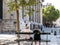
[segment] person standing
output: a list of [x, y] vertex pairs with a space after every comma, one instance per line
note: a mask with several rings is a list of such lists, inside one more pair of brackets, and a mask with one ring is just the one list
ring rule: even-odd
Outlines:
[[36, 24], [34, 31], [33, 30], [34, 36], [35, 45], [37, 44], [38, 41], [39, 43], [39, 45], [40, 45], [41, 38], [39, 29], [37, 25]]

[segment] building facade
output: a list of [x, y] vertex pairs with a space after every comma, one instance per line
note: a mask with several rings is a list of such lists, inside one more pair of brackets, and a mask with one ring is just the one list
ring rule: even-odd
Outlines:
[[34, 9], [34, 13], [33, 11], [32, 15], [29, 16], [29, 20], [35, 23], [35, 22], [38, 23], [42, 24], [42, 4], [43, 0], [37, 0], [35, 1], [39, 3], [35, 6], [30, 7]]
[[30, 29], [32, 29], [33, 30], [35, 26], [35, 25], [39, 25], [37, 26], [41, 29], [42, 24], [43, 26], [43, 22], [42, 9], [42, 3], [45, 1], [43, 0], [37, 0], [35, 1], [39, 3], [35, 6], [30, 7], [34, 9], [34, 13], [33, 11], [32, 15], [29, 16], [29, 19], [31, 24], [30, 25]]
[[[21, 25], [25, 26], [26, 22], [30, 24], [32, 21], [33, 23], [37, 23], [42, 25], [42, 3], [44, 0], [36, 0], [39, 3], [35, 6], [26, 7], [24, 8], [23, 6], [22, 9], [19, 9], [19, 21], [20, 21], [20, 24], [21, 24], [20, 27], [22, 27]], [[4, 4], [4, 1], [3, 1], [3, 20], [4, 20], [3, 23], [5, 24], [4, 29], [10, 30], [9, 29], [14, 30], [15, 27], [14, 22], [16, 22], [16, 12], [15, 11], [14, 12], [10, 12], [10, 13], [7, 12], [9, 11], [9, 8]], [[30, 10], [29, 11], [31, 11], [33, 9], [35, 11], [31, 15], [28, 16], [26, 13], [26, 12], [29, 12], [27, 10], [25, 10], [26, 8], [30, 8]], [[25, 15], [27, 15], [26, 17]], [[14, 28], [11, 27], [14, 27]], [[22, 22], [24, 22], [22, 23]], [[11, 28], [12, 28], [12, 29]]]
[[[44, 0], [36, 0], [37, 3], [39, 3], [34, 6], [30, 6], [22, 9], [22, 10], [23, 14], [24, 15], [28, 15], [26, 14], [25, 14], [26, 10], [23, 10], [24, 9], [29, 8], [29, 11], [27, 12], [31, 12], [31, 14], [27, 14], [30, 16], [28, 17], [30, 22], [42, 24], [42, 2], [43, 4]], [[23, 17], [23, 16], [22, 15], [22, 17]]]

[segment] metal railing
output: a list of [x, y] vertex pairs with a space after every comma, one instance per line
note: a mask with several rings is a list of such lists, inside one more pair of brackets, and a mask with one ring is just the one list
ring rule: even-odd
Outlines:
[[[17, 39], [13, 41], [6, 40], [2, 41], [5, 42], [1, 44], [4, 45], [18, 45], [18, 41], [20, 44], [21, 45], [21, 44], [26, 45], [34, 45], [35, 41], [34, 39], [23, 39], [19, 38], [21, 39]], [[46, 40], [42, 40], [42, 39], [38, 41], [39, 43], [38, 45], [40, 44], [41, 45], [40, 43], [43, 42], [46, 42], [45, 45], [48, 45], [48, 42], [50, 42], [50, 40], [48, 40], [48, 35], [50, 35], [50, 33], [40, 33], [40, 35], [47, 35], [46, 39], [47, 38]], [[19, 34], [22, 36], [21, 34], [26, 35], [24, 34], [33, 35], [35, 34], [31, 32], [28, 33], [26, 32], [20, 32]], [[18, 34], [17, 31], [16, 34]]]
[[[50, 35], [50, 33], [40, 33], [40, 35], [47, 35], [47, 36], [46, 40], [41, 40], [37, 41], [39, 42], [39, 45], [40, 45], [40, 42], [46, 42], [46, 45], [48, 45], [48, 42], [50, 42], [50, 40], [48, 40], [48, 35]], [[32, 43], [36, 41], [34, 39], [30, 40], [32, 39], [16, 39], [18, 40], [14, 40], [18, 42], [16, 43], [22, 42], [20, 41], [25, 41], [30, 42], [28, 41], [32, 42], [31, 45], [34, 45]], [[30, 32], [26, 33], [28, 32], [21, 32], [19, 33], [15, 33], [18, 34], [25, 34], [23, 35], [28, 34], [30, 35], [35, 33]]]

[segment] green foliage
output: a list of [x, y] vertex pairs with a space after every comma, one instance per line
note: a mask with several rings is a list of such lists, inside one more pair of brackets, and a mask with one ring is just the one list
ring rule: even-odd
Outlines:
[[47, 6], [47, 7], [43, 9], [43, 21], [54, 21], [58, 18], [60, 14], [59, 15], [59, 10], [55, 9], [54, 6], [50, 5], [52, 6]]
[[[27, 7], [31, 6], [35, 6], [40, 2], [38, 2], [35, 0], [11, 0], [7, 1], [9, 0], [4, 0], [4, 2], [7, 6], [8, 7], [9, 7], [8, 13], [14, 11], [21, 9], [21, 7]], [[27, 12], [26, 12], [25, 16], [26, 14], [31, 15], [35, 10], [31, 8], [31, 11], [28, 10], [30, 10], [28, 7], [27, 9], [23, 9], [29, 11]], [[40, 11], [35, 11], [38, 12]], [[16, 1], [17, 1], [17, 2], [16, 3]]]
[[[36, 0], [27, 0], [29, 1], [25, 0], [17, 0], [17, 4], [15, 1], [16, 0], [9, 0], [9, 3], [8, 0], [4, 0], [5, 4], [9, 7], [10, 11], [15, 11], [17, 8], [17, 10], [21, 8], [19, 7], [23, 7], [35, 5], [37, 4]], [[16, 6], [17, 6], [17, 7], [16, 8]]]
[[19, 0], [19, 6], [23, 6], [23, 7], [27, 6], [27, 2], [24, 0]]
[[37, 0], [29, 0], [27, 4], [29, 6], [33, 5], [37, 5], [39, 3], [35, 1]]

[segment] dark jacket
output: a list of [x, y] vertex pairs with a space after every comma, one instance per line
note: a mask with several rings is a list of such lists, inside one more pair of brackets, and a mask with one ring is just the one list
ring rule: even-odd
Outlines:
[[40, 31], [39, 30], [35, 30], [33, 31], [34, 35], [34, 40], [40, 41], [41, 39], [40, 35]]

